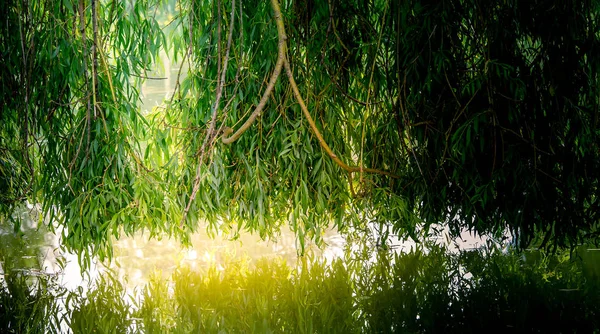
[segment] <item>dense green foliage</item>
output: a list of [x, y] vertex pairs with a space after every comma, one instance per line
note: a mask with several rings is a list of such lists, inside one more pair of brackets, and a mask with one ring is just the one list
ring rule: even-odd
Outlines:
[[56, 221], [66, 227], [63, 231], [63, 242], [68, 248], [104, 256], [111, 251], [108, 236], [121, 230], [130, 233], [143, 227], [153, 232], [174, 230], [165, 217], [179, 214], [174, 198], [165, 194], [174, 190], [141, 164], [140, 145], [146, 126], [138, 107], [138, 91], [132, 81], [143, 74], [164, 41], [164, 35], [153, 17], [146, 14], [154, 8], [151, 2], [113, 2], [71, 3], [67, 1], [4, 1], [0, 6], [1, 15], [6, 21], [1, 28], [1, 43], [0, 69], [2, 84], [0, 95], [0, 207], [5, 215], [25, 201], [42, 204], [47, 221]]
[[[402, 333], [480, 333], [495, 329], [504, 332], [531, 333], [591, 333], [599, 329], [600, 297], [598, 290], [600, 273], [585, 270], [586, 264], [598, 269], [597, 262], [569, 260], [568, 256], [535, 254], [525, 257], [497, 252], [475, 251], [452, 255], [438, 247], [427, 251], [417, 250], [399, 256], [380, 251], [375, 262], [364, 261], [373, 253], [368, 249], [363, 257], [357, 254], [345, 260], [338, 259], [331, 264], [307, 260], [296, 269], [278, 261], [260, 261], [252, 265], [240, 260], [224, 263], [224, 270], [213, 268], [200, 273], [181, 268], [168, 280], [156, 276], [141, 291], [141, 299], [132, 298], [127, 295], [121, 282], [109, 274], [98, 280], [85, 297], [79, 292], [66, 292], [56, 286], [53, 280], [36, 290], [30, 288], [21, 274], [7, 270], [8, 288], [0, 285], [0, 311], [8, 310], [12, 312], [0, 312], [0, 329], [3, 333], [22, 332], [37, 333], [58, 332], [61, 320], [76, 333]], [[56, 310], [62, 299], [66, 302], [66, 309]], [[55, 314], [51, 319], [44, 314]]]
[[[419, 173], [401, 173], [414, 183], [407, 186], [404, 194], [418, 207], [421, 217], [427, 221], [444, 220], [454, 229], [462, 226], [484, 233], [508, 227], [518, 236], [521, 246], [526, 246], [537, 235], [558, 244], [577, 244], [582, 236], [598, 238], [600, 147], [599, 78], [600, 60], [596, 55], [600, 48], [599, 2], [595, 1], [444, 1], [436, 5], [415, 6], [413, 12], [398, 23], [400, 34], [397, 38], [400, 76], [395, 111], [403, 116], [412, 138], [416, 141], [416, 162], [421, 167]], [[399, 13], [407, 13], [409, 8], [402, 8]]]
[[[599, 9], [597, 1], [489, 1], [465, 0], [429, 1], [283, 1], [280, 8], [277, 1], [67, 1], [2, 1], [0, 33], [0, 208], [5, 217], [21, 202], [42, 203], [45, 215], [63, 225], [64, 245], [81, 253], [110, 255], [109, 235], [145, 230], [185, 236], [202, 219], [225, 231], [247, 229], [272, 237], [283, 224], [290, 224], [302, 243], [307, 236], [318, 241], [324, 228], [334, 222], [341, 231], [350, 226], [360, 229], [370, 222], [391, 226], [393, 234], [416, 237], [419, 227], [443, 222], [456, 234], [463, 228], [489, 234], [511, 230], [525, 246], [537, 235], [558, 245], [578, 243], [581, 237], [595, 238], [600, 209], [597, 194], [600, 165], [598, 93]], [[174, 96], [147, 116], [139, 114], [138, 87], [162, 47], [191, 70], [178, 78]]]

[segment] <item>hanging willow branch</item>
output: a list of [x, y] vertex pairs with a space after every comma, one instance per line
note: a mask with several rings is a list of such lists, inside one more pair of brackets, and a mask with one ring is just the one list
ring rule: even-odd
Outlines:
[[[200, 149], [197, 167], [192, 192], [189, 200], [186, 206], [180, 224], [180, 228], [184, 224], [188, 213], [200, 187], [201, 175], [201, 169], [206, 151], [208, 146], [212, 145], [215, 136], [216, 120], [226, 76], [226, 71], [228, 63], [234, 27], [235, 0], [232, 0], [232, 6], [230, 22], [230, 30], [229, 30], [225, 56], [222, 67], [220, 67], [220, 76], [218, 76], [216, 95], [215, 101], [212, 106], [212, 115], [209, 127], [202, 145]], [[219, 36], [217, 43], [220, 43], [220, 38]], [[220, 51], [218, 54], [220, 64]], [[218, 5], [220, 9], [220, 1]]]
[[[274, 86], [280, 74], [282, 64], [285, 68], [285, 71], [293, 91], [294, 96], [301, 108], [303, 113], [316, 137], [320, 145], [331, 159], [340, 167], [349, 173], [362, 172], [377, 174], [398, 178], [398, 176], [389, 172], [371, 168], [367, 168], [355, 166], [349, 166], [336, 155], [326, 142], [309, 112], [296, 83], [288, 60], [286, 57], [287, 44], [286, 43], [287, 38], [281, 13], [279, 4], [277, 0], [271, 1], [274, 12], [279, 37], [278, 50], [278, 57], [276, 65], [269, 82], [268, 86], [255, 110], [242, 126], [234, 133], [231, 128], [226, 128], [222, 140], [224, 144], [230, 144], [239, 138], [251, 125], [259, 115], [263, 109]], [[232, 132], [234, 134], [229, 136]]]
[[[87, 71], [87, 62], [88, 52], [87, 47], [85, 26], [86, 24], [85, 9], [85, 5], [84, 1], [80, 1], [78, 5], [78, 10], [80, 22], [80, 31], [83, 49], [83, 76], [85, 80], [85, 85], [86, 89], [89, 89], [89, 77]], [[86, 122], [84, 128], [87, 137], [84, 161], [88, 159], [91, 140], [91, 111], [92, 105], [89, 94], [86, 97]], [[68, 185], [71, 189], [70, 181], [73, 169], [81, 151], [84, 136], [82, 135], [79, 141], [75, 155], [69, 164], [69, 183]]]

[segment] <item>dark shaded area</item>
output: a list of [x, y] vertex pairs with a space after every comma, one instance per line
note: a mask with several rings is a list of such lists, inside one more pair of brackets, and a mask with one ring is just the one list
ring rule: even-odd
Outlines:
[[407, 139], [411, 167], [404, 174], [395, 191], [406, 196], [427, 223], [447, 222], [456, 235], [464, 228], [486, 234], [500, 233], [506, 227], [516, 234], [520, 246], [525, 247], [535, 239], [543, 245], [575, 245], [585, 238], [598, 238], [599, 202], [600, 139], [598, 102], [599, 40], [599, 3], [595, 1], [471, 1], [413, 1], [391, 4], [390, 26], [395, 27], [389, 38], [396, 48], [395, 57], [397, 75], [394, 81], [397, 100], [392, 111], [398, 122], [398, 129]]

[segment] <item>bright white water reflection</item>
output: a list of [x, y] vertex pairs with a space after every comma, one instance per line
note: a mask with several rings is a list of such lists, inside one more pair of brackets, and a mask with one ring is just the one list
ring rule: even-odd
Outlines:
[[28, 205], [15, 211], [13, 219], [18, 220], [22, 226], [15, 232], [13, 224], [7, 221], [0, 221], [0, 283], [3, 283], [5, 267], [10, 266], [13, 271], [21, 271], [30, 276], [58, 276], [59, 284], [71, 290], [81, 287], [86, 288], [100, 273], [103, 267], [96, 261], [92, 261], [92, 265], [83, 273], [76, 255], [60, 250], [60, 229], [53, 233], [49, 231], [45, 223], [40, 223], [40, 206]]
[[[144, 286], [155, 272], [160, 272], [164, 278], [168, 278], [177, 267], [185, 266], [198, 271], [213, 266], [222, 270], [229, 260], [245, 258], [251, 263], [261, 258], [282, 258], [291, 266], [295, 266], [298, 258], [295, 234], [288, 230], [283, 232], [273, 241], [263, 241], [258, 236], [243, 232], [236, 241], [220, 235], [209, 236], [203, 229], [191, 236], [191, 247], [184, 248], [179, 241], [166, 238], [160, 240], [149, 239], [147, 235], [139, 234], [132, 237], [123, 236], [113, 241], [114, 253], [112, 262], [102, 263], [95, 259], [91, 261], [91, 266], [83, 274], [76, 255], [60, 249], [60, 230], [51, 233], [46, 226], [47, 222], [40, 224], [40, 206], [29, 205], [18, 210], [12, 218], [21, 222], [20, 228], [15, 232], [12, 222], [0, 221], [0, 284], [2, 284], [4, 269], [8, 266], [17, 271], [22, 271], [31, 276], [47, 275], [59, 277], [59, 283], [70, 290], [74, 290], [80, 287], [87, 289], [88, 285], [108, 268], [112, 269], [130, 291]], [[342, 255], [344, 240], [335, 230], [327, 230], [322, 237], [326, 247], [319, 248], [308, 242], [304, 253], [329, 261]]]
[[[10, 262], [11, 267], [33, 276], [40, 275], [57, 275], [61, 285], [71, 290], [81, 287], [85, 288], [108, 267], [114, 271], [130, 292], [143, 287], [154, 273], [159, 272], [167, 279], [177, 268], [183, 266], [199, 271], [212, 266], [222, 270], [230, 260], [245, 258], [250, 263], [262, 258], [282, 258], [292, 267], [297, 266], [298, 254], [297, 239], [293, 232], [284, 230], [271, 241], [263, 241], [258, 236], [243, 232], [236, 241], [220, 235], [210, 236], [204, 230], [191, 236], [191, 247], [185, 249], [178, 241], [166, 238], [161, 240], [153, 239], [149, 240], [147, 235], [139, 234], [133, 237], [124, 236], [113, 241], [114, 249], [114, 257], [110, 263], [91, 262], [92, 266], [82, 274], [76, 255], [60, 250], [60, 230], [55, 234], [48, 231], [44, 224], [39, 224], [39, 206], [29, 205], [16, 213], [14, 218], [19, 218], [22, 224], [19, 231], [15, 232], [9, 222], [0, 222], [0, 258]], [[307, 241], [305, 253], [322, 260], [329, 261], [344, 255], [345, 239], [334, 230], [326, 230], [323, 236], [324, 246], [319, 248]], [[447, 245], [452, 250], [475, 248], [485, 245], [488, 239], [472, 236], [465, 232], [461, 237], [451, 240], [443, 232], [436, 242]], [[398, 252], [407, 252], [415, 246], [414, 242], [400, 240], [391, 235], [386, 245]], [[4, 272], [5, 263], [0, 262], [0, 273]], [[377, 231], [369, 231], [376, 235]]]
[[[296, 236], [290, 231], [282, 231], [276, 242], [261, 240], [258, 236], [242, 232], [237, 240], [231, 240], [226, 237], [219, 235], [211, 237], [204, 231], [194, 234], [191, 238], [192, 246], [184, 249], [178, 241], [170, 239], [154, 240], [148, 240], [147, 236], [140, 234], [133, 237], [124, 237], [114, 242], [115, 257], [110, 267], [116, 271], [121, 279], [127, 281], [128, 288], [143, 286], [148, 280], [150, 275], [158, 270], [166, 278], [170, 276], [178, 266], [185, 266], [198, 271], [214, 266], [222, 271], [230, 260], [245, 258], [251, 263], [262, 258], [283, 258], [290, 266], [295, 266], [298, 258], [296, 243]], [[306, 252], [324, 260], [329, 261], [343, 254], [344, 239], [334, 230], [327, 230], [323, 237], [326, 246], [320, 249], [312, 244], [308, 244]]]
[[[192, 246], [184, 249], [178, 241], [166, 238], [161, 240], [148, 239], [147, 235], [139, 234], [133, 237], [124, 237], [114, 241], [114, 260], [108, 266], [115, 270], [119, 277], [130, 290], [136, 287], [142, 287], [155, 272], [159, 271], [164, 278], [168, 278], [178, 266], [185, 266], [198, 271], [214, 266], [222, 271], [230, 260], [245, 258], [251, 263], [262, 258], [282, 258], [292, 267], [297, 266], [298, 256], [298, 247], [295, 234], [289, 230], [281, 232], [280, 236], [272, 238], [276, 241], [263, 241], [258, 236], [248, 233], [241, 233], [237, 240], [231, 240], [221, 235], [211, 237], [203, 230], [191, 236]], [[329, 262], [336, 258], [344, 256], [345, 239], [335, 229], [328, 229], [323, 236], [324, 245], [320, 248], [307, 241], [305, 254], [313, 256], [317, 259]], [[478, 248], [485, 245], [490, 239], [486, 237], [474, 236], [464, 230], [459, 238], [452, 239], [448, 237], [447, 231], [443, 230], [439, 237], [433, 239], [436, 243], [446, 245], [450, 251]], [[401, 240], [391, 235], [386, 244], [396, 252], [408, 252], [417, 245], [411, 240]]]

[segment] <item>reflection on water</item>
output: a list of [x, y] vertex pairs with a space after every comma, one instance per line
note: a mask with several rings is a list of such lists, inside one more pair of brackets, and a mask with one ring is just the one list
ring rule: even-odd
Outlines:
[[[58, 282], [64, 287], [72, 291], [79, 287], [86, 290], [90, 282], [96, 279], [107, 267], [114, 270], [129, 292], [139, 291], [158, 270], [166, 279], [179, 267], [184, 266], [197, 271], [213, 266], [220, 270], [234, 259], [245, 258], [250, 264], [261, 258], [283, 258], [290, 266], [296, 266], [298, 259], [295, 234], [290, 231], [282, 231], [279, 237], [274, 238], [277, 242], [261, 240], [258, 236], [245, 233], [240, 234], [239, 239], [233, 241], [222, 235], [209, 236], [204, 230], [191, 236], [191, 247], [183, 248], [179, 242], [171, 239], [151, 240], [141, 234], [131, 237], [123, 237], [114, 241], [114, 260], [110, 263], [100, 263], [92, 260], [92, 267], [82, 275], [76, 256], [60, 250], [60, 242], [59, 237], [47, 229], [39, 216], [39, 206], [29, 206], [18, 209], [13, 218], [21, 220], [21, 227], [15, 232], [12, 223], [0, 220], [0, 284], [4, 284], [4, 270], [9, 266], [13, 271], [22, 272], [28, 276], [58, 276]], [[345, 244], [344, 238], [334, 230], [327, 230], [322, 237], [326, 246], [320, 249], [309, 243], [306, 252], [318, 259], [322, 259], [328, 262], [337, 257], [342, 257]], [[579, 247], [576, 254], [583, 262], [584, 275], [590, 279], [600, 279], [600, 249]], [[461, 237], [454, 240], [442, 238], [437, 242], [447, 245], [450, 251], [473, 248], [484, 245], [487, 239], [474, 237], [465, 232]], [[412, 242], [402, 241], [392, 237], [386, 245], [398, 252], [407, 252], [416, 245]], [[544, 260], [542, 253], [533, 249], [524, 254], [524, 259], [530, 264]]]
[[[160, 272], [164, 278], [170, 277], [177, 268], [183, 266], [199, 271], [214, 266], [221, 271], [232, 260], [244, 258], [250, 263], [262, 258], [283, 258], [290, 266], [296, 266], [298, 261], [297, 240], [295, 234], [289, 230], [282, 230], [279, 236], [270, 241], [263, 241], [258, 236], [247, 233], [241, 233], [236, 241], [219, 234], [211, 236], [203, 229], [191, 236], [191, 247], [185, 249], [178, 241], [166, 238], [148, 240], [147, 235], [139, 234], [132, 237], [124, 236], [113, 241], [114, 249], [114, 260], [109, 263], [100, 263], [92, 260], [92, 267], [83, 276], [75, 255], [61, 251], [59, 237], [47, 230], [44, 224], [39, 224], [39, 206], [29, 206], [18, 211], [15, 217], [23, 221], [19, 232], [15, 233], [8, 222], [0, 223], [0, 269], [4, 258], [10, 261], [13, 268], [19, 268], [27, 271], [29, 275], [59, 275], [61, 285], [72, 291], [80, 286], [85, 287], [107, 268], [112, 268], [130, 292], [145, 285], [153, 273]], [[337, 231], [330, 229], [323, 234], [324, 247], [320, 248], [307, 241], [305, 253], [328, 262], [344, 254], [345, 240]], [[391, 236], [387, 244], [396, 251], [407, 252], [416, 245], [410, 241], [402, 241]], [[467, 236], [463, 240], [457, 239], [463, 249], [482, 245], [482, 239]]]
[[[298, 258], [296, 244], [296, 237], [292, 231], [282, 231], [276, 242], [263, 241], [258, 236], [247, 233], [241, 233], [239, 238], [234, 241], [220, 235], [210, 236], [204, 231], [191, 236], [192, 247], [182, 248], [179, 242], [171, 239], [151, 240], [141, 234], [131, 237], [126, 237], [114, 241], [115, 258], [111, 266], [118, 274], [120, 278], [125, 278], [128, 288], [143, 286], [148, 280], [150, 275], [157, 271], [161, 272], [164, 278], [169, 277], [178, 266], [186, 266], [193, 270], [201, 270], [214, 266], [218, 269], [223, 270], [225, 265], [233, 259], [246, 258], [251, 263], [262, 258], [281, 258], [294, 267]], [[341, 256], [343, 247], [343, 239], [335, 230], [327, 230], [323, 238], [327, 246], [321, 249], [313, 245], [307, 246], [307, 252], [315, 256], [329, 261], [337, 256]]]
[[86, 272], [82, 274], [76, 255], [60, 250], [60, 229], [55, 234], [49, 231], [46, 223], [40, 217], [40, 205], [27, 205], [16, 210], [12, 218], [20, 223], [20, 228], [15, 232], [12, 222], [0, 220], [0, 283], [4, 281], [4, 269], [9, 266], [14, 271], [21, 271], [30, 276], [58, 276], [60, 285], [71, 290], [81, 287], [87, 287], [88, 283], [97, 277], [100, 272], [96, 261], [92, 261], [92, 265]]
[[[59, 277], [59, 284], [72, 291], [79, 287], [87, 288], [89, 283], [96, 279], [107, 268], [112, 268], [130, 291], [147, 283], [151, 275], [158, 271], [167, 279], [177, 267], [186, 266], [193, 270], [201, 270], [213, 266], [222, 270], [228, 260], [245, 258], [251, 263], [261, 258], [281, 258], [294, 267], [298, 258], [296, 244], [296, 237], [292, 231], [282, 231], [276, 242], [261, 240], [258, 236], [243, 232], [235, 242], [221, 235], [210, 236], [203, 230], [191, 236], [191, 247], [185, 249], [178, 241], [166, 238], [159, 240], [148, 240], [147, 235], [139, 234], [133, 237], [124, 236], [114, 241], [114, 257], [112, 262], [102, 263], [91, 261], [92, 267], [82, 274], [76, 255], [60, 250], [60, 230], [55, 234], [48, 230], [45, 222], [40, 221], [40, 205], [34, 206], [30, 205], [17, 210], [13, 218], [21, 222], [19, 230], [15, 232], [12, 223], [7, 221], [0, 221], [0, 285], [3, 279], [4, 268], [8, 265], [16, 271], [23, 271], [29, 276], [50, 275]], [[335, 230], [329, 230], [324, 233], [323, 240], [327, 246], [320, 249], [308, 242], [306, 253], [330, 261], [334, 258], [342, 255], [344, 240]]]
[[[75, 255], [60, 250], [60, 238], [46, 228], [47, 222], [40, 224], [39, 205], [30, 205], [16, 211], [14, 218], [21, 221], [20, 230], [15, 233], [10, 222], [0, 222], [0, 270], [2, 269], [3, 259], [19, 270], [26, 270], [29, 275], [59, 275], [61, 285], [71, 290], [80, 286], [85, 287], [107, 268], [112, 268], [130, 291], [147, 283], [151, 275], [158, 271], [167, 279], [177, 267], [185, 266], [193, 270], [201, 270], [213, 266], [222, 270], [224, 265], [232, 260], [245, 258], [251, 263], [261, 258], [281, 258], [294, 267], [298, 262], [297, 238], [291, 230], [282, 230], [280, 234], [271, 241], [263, 241], [258, 236], [242, 232], [237, 240], [232, 240], [220, 234], [209, 236], [205, 229], [191, 236], [191, 247], [185, 249], [178, 241], [166, 238], [148, 240], [147, 236], [140, 234], [130, 237], [124, 236], [113, 241], [114, 249], [114, 260], [109, 263], [100, 263], [92, 261], [92, 267], [82, 275]], [[335, 258], [344, 256], [345, 239], [335, 229], [329, 229], [323, 235], [324, 247], [320, 248], [307, 241], [305, 253], [329, 262]], [[450, 243], [451, 247], [466, 249], [483, 245], [486, 240], [466, 234]], [[388, 246], [399, 252], [407, 252], [415, 246], [415, 242], [399, 240], [392, 235], [387, 242]], [[442, 237], [438, 242], [448, 244]], [[370, 232], [377, 236], [376, 230]]]

